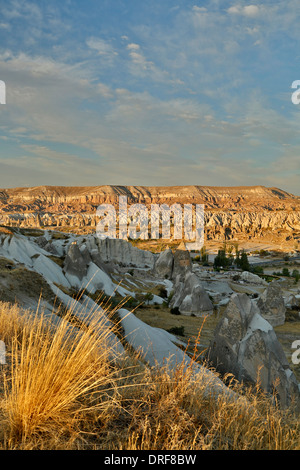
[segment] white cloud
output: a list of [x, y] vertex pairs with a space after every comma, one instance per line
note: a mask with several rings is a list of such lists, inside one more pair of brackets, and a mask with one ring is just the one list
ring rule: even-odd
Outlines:
[[111, 88], [108, 86], [102, 83], [98, 83], [96, 87], [99, 94], [103, 96], [105, 98], [111, 98], [115, 95], [114, 94]]
[[37, 4], [31, 2], [19, 0], [12, 0], [11, 2], [7, 2], [1, 9], [1, 13], [3, 17], [10, 20], [16, 18], [23, 18], [24, 20], [28, 20], [41, 21], [43, 16], [41, 10]]
[[87, 40], [86, 43], [88, 46], [90, 48], [97, 51], [98, 54], [102, 56], [109, 56], [109, 57], [113, 56], [117, 56], [118, 54], [109, 42], [104, 40], [100, 38], [96, 38], [92, 37]]
[[233, 14], [239, 14], [241, 10], [240, 7], [236, 6], [233, 6], [227, 9], [228, 13]]
[[252, 17], [256, 17], [259, 13], [259, 7], [256, 5], [248, 5], [243, 8], [243, 13], [245, 16]]
[[233, 6], [229, 8], [228, 8], [227, 12], [230, 14], [239, 14], [247, 17], [251, 17], [253, 18], [259, 15], [260, 9], [257, 5], [251, 5], [253, 4], [244, 6], [237, 5]]
[[207, 8], [203, 7], [201, 7], [194, 5], [192, 9], [193, 11], [201, 13], [206, 12], [207, 12]]
[[172, 79], [167, 71], [163, 70], [152, 61], [147, 59], [144, 55], [139, 45], [135, 43], [127, 44], [127, 48], [129, 51], [129, 56], [131, 60], [131, 64], [129, 68], [131, 74], [135, 76], [135, 77], [148, 78], [155, 82], [168, 83], [175, 83], [180, 84], [181, 82]]
[[140, 46], [139, 45], [134, 43], [131, 43], [127, 45], [127, 49], [132, 50], [139, 50], [140, 48]]

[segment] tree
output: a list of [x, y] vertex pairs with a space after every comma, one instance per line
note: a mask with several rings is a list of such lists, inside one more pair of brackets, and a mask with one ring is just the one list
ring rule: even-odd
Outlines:
[[148, 306], [150, 302], [152, 299], [153, 301], [154, 295], [150, 292], [148, 292], [145, 296], [145, 301], [147, 301]]
[[298, 270], [296, 269], [294, 269], [292, 273], [292, 276], [295, 280], [295, 284], [299, 281], [300, 277], [300, 274]]
[[201, 257], [201, 261], [203, 262], [207, 262], [208, 260], [208, 254], [206, 250], [206, 247], [204, 246], [203, 245], [200, 251]]
[[244, 249], [240, 255], [239, 251], [238, 254], [235, 260], [235, 262], [238, 268], [242, 269], [244, 271], [248, 271], [250, 270], [250, 266], [247, 254]]
[[226, 253], [224, 249], [219, 249], [218, 252], [217, 256], [215, 257], [214, 264], [214, 268], [217, 269], [221, 268], [222, 267], [224, 268], [228, 266], [229, 264], [229, 260], [226, 256]]
[[282, 275], [288, 277], [290, 276], [289, 269], [287, 268], [283, 268], [282, 271]]
[[247, 253], [243, 250], [243, 251], [240, 258], [240, 266], [243, 271], [249, 271], [250, 267], [250, 265], [248, 259]]

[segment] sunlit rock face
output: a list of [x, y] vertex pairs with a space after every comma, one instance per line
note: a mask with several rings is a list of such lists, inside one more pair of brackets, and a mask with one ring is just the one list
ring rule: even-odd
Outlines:
[[300, 198], [276, 188], [267, 188], [263, 186], [245, 187], [215, 187], [193, 186], [154, 187], [132, 186], [63, 187], [40, 186], [42, 187], [26, 188], [0, 189], [0, 224], [4, 225], [31, 228], [53, 228], [73, 230], [79, 233], [95, 233], [98, 220], [96, 213], [97, 207], [102, 204], [112, 204], [116, 211], [117, 221], [119, 212], [119, 196], [126, 196], [128, 207], [134, 204], [143, 204], [150, 210], [152, 204], [204, 204], [205, 212], [205, 233], [207, 241], [219, 241], [240, 239], [246, 241], [256, 240], [278, 244], [284, 243], [293, 248], [300, 243]]
[[269, 393], [275, 392], [283, 406], [289, 406], [295, 399], [297, 406], [300, 410], [300, 398], [297, 380], [290, 368], [287, 359], [271, 324], [262, 316], [256, 303], [245, 294], [233, 294], [221, 320], [217, 326], [207, 356], [215, 368], [222, 374], [232, 373], [237, 380], [259, 385], [264, 390]]

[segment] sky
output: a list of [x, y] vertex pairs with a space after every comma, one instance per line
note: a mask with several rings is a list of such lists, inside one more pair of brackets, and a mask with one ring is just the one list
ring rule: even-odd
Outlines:
[[48, 185], [81, 186], [118, 185], [170, 186], [179, 185], [238, 186], [261, 185], [280, 188], [300, 196], [300, 104], [292, 102], [292, 83], [300, 78], [300, 1], [286, 0], [255, 2], [239, 1], [155, 0], [59, 0], [44, 1], [0, 0], [0, 80], [6, 84], [6, 104], [0, 104], [0, 188]]

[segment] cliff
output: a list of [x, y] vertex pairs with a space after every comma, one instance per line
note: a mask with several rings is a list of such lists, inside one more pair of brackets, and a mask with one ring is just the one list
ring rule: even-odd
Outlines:
[[142, 186], [109, 186], [82, 187], [43, 186], [24, 188], [0, 189], [0, 224], [9, 226], [30, 227], [39, 227], [71, 231], [82, 233], [90, 233], [94, 231], [97, 224], [96, 210], [99, 205], [104, 203], [113, 204], [118, 210], [119, 196], [127, 196], [128, 206], [135, 203], [145, 204], [149, 209], [151, 204], [205, 204], [205, 234], [208, 241], [229, 240], [252, 240], [270, 242], [276, 244], [284, 243], [295, 248], [300, 240], [300, 197], [277, 188], [270, 188], [262, 186], [219, 187], [195, 186], [148, 187]]

